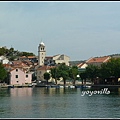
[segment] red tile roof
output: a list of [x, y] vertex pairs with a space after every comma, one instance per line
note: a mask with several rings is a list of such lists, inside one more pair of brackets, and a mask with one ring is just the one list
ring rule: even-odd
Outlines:
[[37, 58], [34, 56], [27, 56], [27, 58]]
[[91, 58], [86, 61], [86, 63], [102, 63], [106, 62], [111, 58], [109, 56], [105, 56], [103, 57], [97, 57]]

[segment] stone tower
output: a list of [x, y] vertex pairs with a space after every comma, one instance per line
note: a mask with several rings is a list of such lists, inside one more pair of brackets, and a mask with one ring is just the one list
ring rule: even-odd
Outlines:
[[44, 60], [46, 55], [45, 46], [43, 42], [41, 42], [38, 47], [38, 65], [40, 66], [44, 65]]

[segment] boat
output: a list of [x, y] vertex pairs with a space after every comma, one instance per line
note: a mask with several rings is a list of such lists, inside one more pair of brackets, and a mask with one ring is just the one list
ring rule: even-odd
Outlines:
[[75, 88], [81, 88], [83, 86], [81, 85], [75, 85]]
[[91, 86], [87, 85], [83, 85], [83, 88], [91, 88]]
[[60, 88], [60, 86], [58, 85], [51, 85], [51, 88]]
[[14, 85], [7, 85], [8, 88], [14, 88]]
[[75, 86], [74, 85], [70, 85], [69, 88], [75, 88]]

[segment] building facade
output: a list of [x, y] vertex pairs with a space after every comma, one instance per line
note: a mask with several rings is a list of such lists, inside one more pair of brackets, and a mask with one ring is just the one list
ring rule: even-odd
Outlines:
[[25, 70], [18, 68], [16, 68], [10, 71], [10, 85], [22, 85], [29, 84], [30, 83], [31, 85], [32, 81], [32, 75], [29, 71], [28, 74]]

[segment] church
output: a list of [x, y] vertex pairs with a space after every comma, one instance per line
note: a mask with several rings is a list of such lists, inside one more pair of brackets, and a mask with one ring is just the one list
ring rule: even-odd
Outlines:
[[44, 80], [44, 74], [45, 72], [49, 72], [50, 70], [50, 68], [55, 67], [55, 65], [59, 64], [64, 63], [68, 66], [69, 66], [69, 57], [63, 54], [62, 55], [58, 54], [53, 56], [46, 56], [46, 52], [45, 45], [43, 42], [41, 42], [38, 47], [38, 66], [36, 71], [37, 79], [38, 80]]
[[53, 56], [46, 56], [45, 44], [42, 42], [41, 42], [38, 47], [38, 65], [41, 66], [46, 65], [51, 66], [55, 66], [56, 64], [65, 63], [68, 67], [69, 65], [69, 57], [63, 54], [62, 55], [58, 54]]

